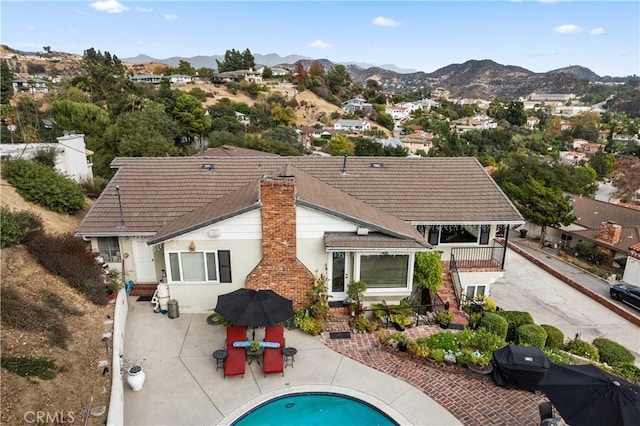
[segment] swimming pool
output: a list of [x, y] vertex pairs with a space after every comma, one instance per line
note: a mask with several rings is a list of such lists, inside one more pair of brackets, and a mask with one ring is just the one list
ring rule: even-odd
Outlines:
[[324, 392], [306, 392], [285, 395], [266, 401], [242, 416], [231, 424], [234, 426], [276, 425], [281, 426], [338, 425], [399, 426], [396, 422], [380, 410], [364, 401], [346, 395]]

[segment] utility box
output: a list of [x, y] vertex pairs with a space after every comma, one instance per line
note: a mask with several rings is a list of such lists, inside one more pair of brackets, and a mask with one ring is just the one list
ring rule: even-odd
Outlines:
[[168, 308], [168, 316], [170, 319], [174, 319], [179, 317], [179, 308], [178, 301], [174, 299], [170, 299], [167, 304]]

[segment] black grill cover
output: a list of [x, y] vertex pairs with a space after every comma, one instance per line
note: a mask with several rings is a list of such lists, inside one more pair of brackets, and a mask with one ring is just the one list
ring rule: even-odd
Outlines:
[[533, 391], [545, 375], [551, 364], [550, 360], [539, 348], [514, 345], [509, 345], [494, 351], [492, 360], [493, 366], [492, 376], [497, 385], [509, 388], [514, 387]]

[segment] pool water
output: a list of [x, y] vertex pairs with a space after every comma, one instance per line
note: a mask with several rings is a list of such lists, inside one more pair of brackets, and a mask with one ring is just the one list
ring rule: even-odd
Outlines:
[[341, 425], [392, 426], [398, 426], [398, 424], [380, 410], [365, 402], [348, 396], [329, 393], [301, 393], [287, 395], [268, 401], [253, 409], [234, 422], [232, 426], [256, 426], [261, 425], [295, 426], [328, 425], [337, 426]]

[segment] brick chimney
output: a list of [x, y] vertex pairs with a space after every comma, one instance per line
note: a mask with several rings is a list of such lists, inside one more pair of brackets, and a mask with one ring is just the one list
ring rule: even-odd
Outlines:
[[296, 310], [307, 305], [307, 292], [312, 289], [315, 277], [297, 257], [296, 202], [296, 181], [291, 172], [290, 167], [286, 166], [284, 172], [279, 176], [264, 177], [260, 182], [261, 217], [262, 225], [262, 260], [246, 278], [246, 287], [253, 289], [270, 289], [284, 297], [291, 299]]
[[597, 236], [597, 239], [606, 243], [613, 245], [620, 241], [621, 233], [622, 229], [621, 226], [612, 221], [607, 221], [601, 223]]

